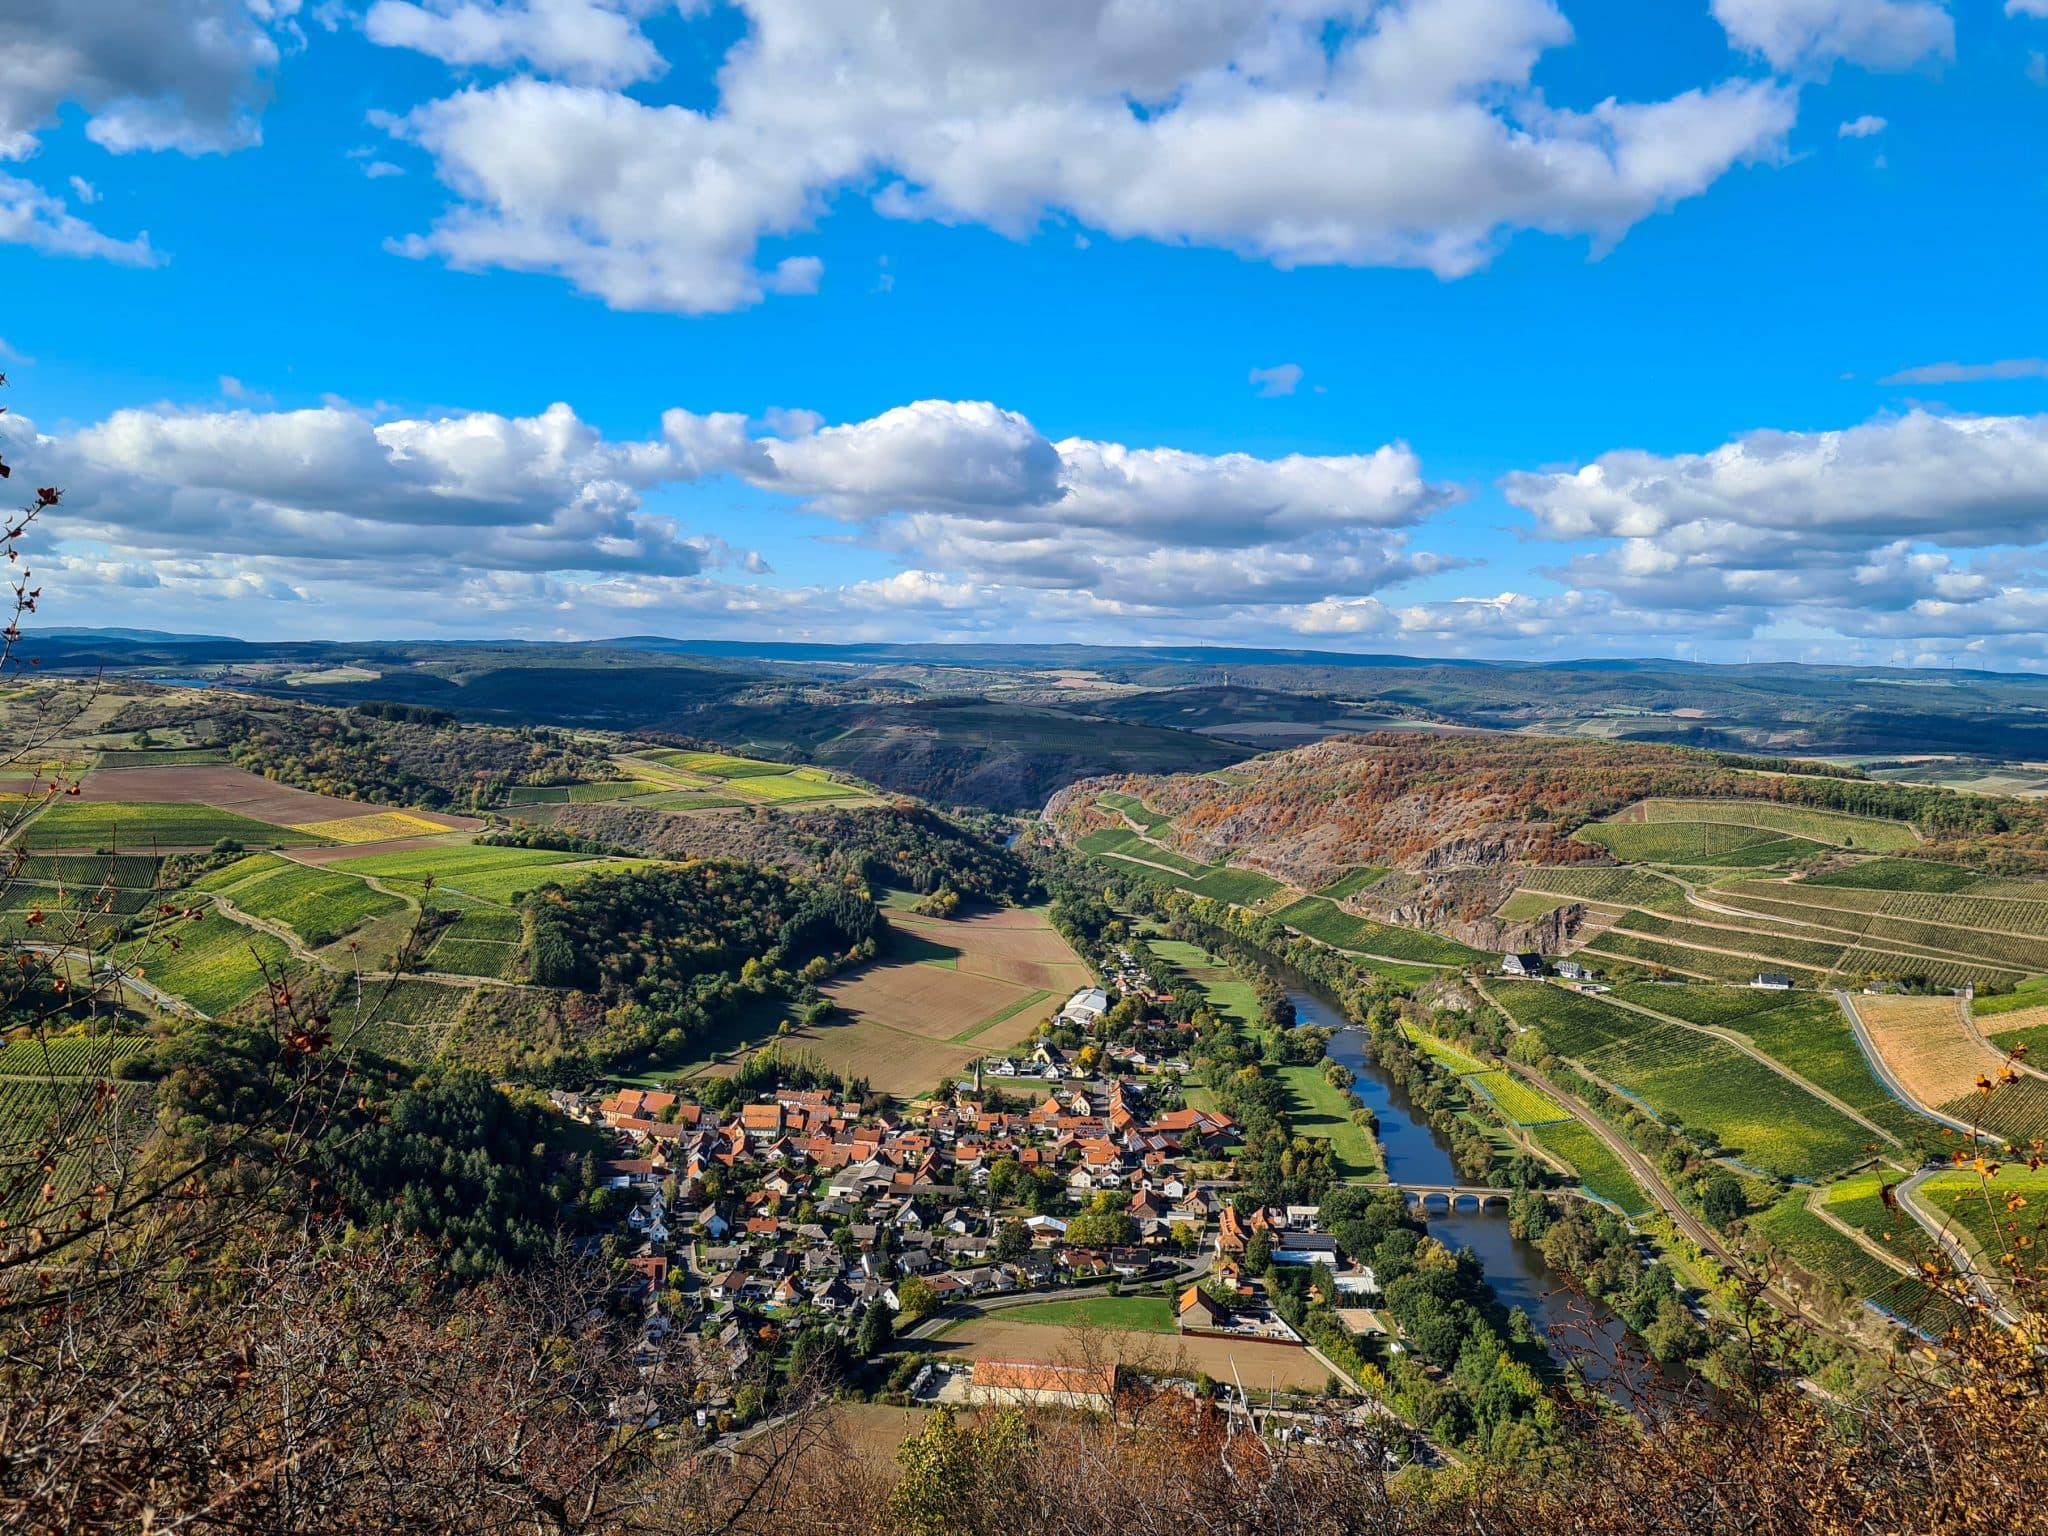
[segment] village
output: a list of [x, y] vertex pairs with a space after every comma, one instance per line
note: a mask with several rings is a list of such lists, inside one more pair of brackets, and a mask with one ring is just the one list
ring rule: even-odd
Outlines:
[[[1179, 1375], [1262, 1385], [1337, 1386], [1354, 1395], [1357, 1387], [1286, 1323], [1260, 1277], [1271, 1266], [1316, 1266], [1361, 1329], [1375, 1331], [1373, 1272], [1347, 1262], [1311, 1207], [1253, 1205], [1228, 1176], [1239, 1128], [1220, 1110], [1164, 1106], [1188, 1062], [1119, 1045], [1067, 1053], [1046, 1030], [1027, 1052], [977, 1065], [972, 1079], [905, 1106], [859, 1107], [831, 1087], [772, 1087], [721, 1113], [676, 1091], [624, 1087], [602, 1096], [555, 1092], [555, 1107], [606, 1137], [611, 1154], [595, 1167], [613, 1222], [582, 1245], [615, 1261], [622, 1302], [639, 1321], [642, 1374], [652, 1383], [686, 1350], [700, 1373], [691, 1415], [707, 1435], [742, 1429], [761, 1409], [746, 1383], [795, 1330], [826, 1328], [859, 1357], [875, 1356], [912, 1333], [937, 1340], [937, 1354], [906, 1357], [905, 1396], [927, 1402], [1106, 1406], [1115, 1393], [1117, 1362], [1074, 1363], [1062, 1328], [1031, 1328], [1032, 1357], [950, 1359], [946, 1320], [1073, 1298], [1152, 1296], [1169, 1309]], [[1072, 997], [1053, 1022], [1086, 1029], [1114, 1005], [1111, 990], [1088, 986]], [[1109, 986], [1143, 996], [1153, 986], [1125, 952], [1110, 970]], [[615, 1418], [645, 1425], [660, 1413], [653, 1394], [614, 1405]]]

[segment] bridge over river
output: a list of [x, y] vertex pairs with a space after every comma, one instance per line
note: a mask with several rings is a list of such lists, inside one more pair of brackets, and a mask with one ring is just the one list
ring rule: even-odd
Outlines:
[[1425, 1209], [1437, 1206], [1447, 1210], [1506, 1208], [1514, 1191], [1495, 1187], [1379, 1181], [1366, 1181], [1363, 1187], [1393, 1190], [1402, 1194], [1410, 1204]]

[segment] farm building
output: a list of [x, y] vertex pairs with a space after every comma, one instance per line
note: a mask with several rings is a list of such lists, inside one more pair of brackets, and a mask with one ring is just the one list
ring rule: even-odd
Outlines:
[[1541, 955], [1534, 953], [1509, 953], [1503, 957], [1502, 972], [1508, 976], [1541, 977], [1547, 972]]
[[1555, 968], [1557, 975], [1566, 979], [1582, 981], [1591, 979], [1592, 973], [1588, 968], [1575, 961], [1565, 960], [1558, 963]]
[[1114, 1364], [1102, 1366], [1067, 1365], [985, 1359], [974, 1362], [969, 1397], [972, 1402], [1109, 1411], [1114, 1401], [1118, 1368]]
[[1228, 1319], [1228, 1312], [1197, 1285], [1190, 1285], [1179, 1297], [1176, 1310], [1177, 1327], [1181, 1331], [1215, 1330], [1224, 1327]]
[[1749, 983], [1752, 988], [1765, 990], [1784, 991], [1793, 989], [1791, 979], [1782, 973], [1764, 972], [1759, 974]]
[[1103, 988], [1091, 987], [1079, 990], [1071, 997], [1061, 1010], [1060, 1018], [1083, 1027], [1090, 1026], [1109, 1009], [1109, 997]]

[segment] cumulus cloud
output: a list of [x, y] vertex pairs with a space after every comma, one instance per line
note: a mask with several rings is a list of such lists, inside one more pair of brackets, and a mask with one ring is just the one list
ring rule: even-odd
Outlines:
[[1888, 125], [1887, 120], [1880, 116], [1867, 114], [1842, 122], [1838, 128], [1838, 137], [1845, 139], [1860, 139], [1874, 136], [1883, 132]]
[[1834, 432], [1753, 432], [1708, 452], [1664, 456], [1631, 451], [1611, 452], [1578, 470], [1511, 474], [1502, 483], [1509, 500], [1531, 513], [1543, 535], [1587, 545], [1545, 574], [1576, 590], [1597, 592], [1637, 610], [1760, 627], [1793, 619], [1845, 636], [1966, 633], [1975, 614], [1980, 634], [2014, 634], [2015, 615], [2040, 611], [2044, 576], [2037, 547], [2048, 537], [2048, 416], [1940, 416], [1917, 411]]
[[[278, 49], [264, 23], [290, 15], [295, 0], [12, 0], [0, 10], [0, 160], [28, 160], [66, 103], [82, 110], [86, 137], [113, 154], [172, 149], [192, 154], [233, 151], [256, 142]], [[128, 241], [107, 237], [62, 209], [53, 196], [28, 182], [0, 177], [0, 239], [57, 253], [145, 265], [155, 262], [145, 235]], [[83, 204], [98, 200], [89, 184], [74, 176], [70, 184]]]
[[1954, 28], [1944, 0], [1712, 0], [1711, 10], [1735, 47], [1761, 56], [1781, 72], [1821, 70], [1839, 60], [1878, 70], [1904, 70], [1931, 58], [1949, 58], [1954, 54]]
[[375, 0], [363, 17], [364, 32], [373, 43], [423, 52], [454, 66], [519, 67], [581, 83], [618, 86], [657, 77], [666, 65], [641, 29], [642, 20], [663, 7], [667, 0], [417, 0]]
[[55, 255], [103, 259], [124, 265], [149, 267], [160, 264], [163, 258], [151, 247], [147, 231], [127, 240], [112, 238], [70, 212], [60, 200], [29, 181], [0, 172], [0, 243], [22, 244]]
[[[785, 409], [758, 423], [736, 413], [666, 412], [658, 436], [611, 440], [563, 403], [526, 418], [482, 412], [384, 420], [339, 404], [306, 410], [124, 410], [68, 436], [37, 439], [19, 418], [0, 417], [11, 452], [64, 484], [64, 552], [100, 583], [122, 559], [145, 562], [176, 590], [215, 595], [242, 574], [278, 582], [295, 594], [461, 590], [467, 603], [512, 605], [546, 589], [582, 607], [713, 603], [709, 587], [755, 593], [748, 601], [779, 611], [781, 589], [709, 578], [720, 567], [766, 576], [767, 559], [685, 531], [676, 518], [645, 503], [666, 486], [740, 484], [816, 516], [822, 536], [864, 545], [869, 564], [901, 563], [899, 576], [810, 603], [808, 617], [896, 603], [1006, 606], [989, 593], [1027, 594], [1033, 611], [1088, 617], [1251, 612], [1377, 591], [1460, 563], [1408, 545], [1408, 531], [1464, 493], [1426, 479], [1413, 451], [1398, 443], [1357, 455], [1207, 455], [1079, 438], [1051, 441], [1022, 415], [987, 402], [919, 401], [855, 423], [825, 424], [815, 413]], [[223, 395], [249, 398], [240, 382], [223, 378]]]
[[[1581, 112], [1551, 106], [1531, 84], [1536, 60], [1572, 37], [1553, 0], [1397, 0], [1364, 9], [1348, 0], [1212, 0], [1170, 8], [1131, 0], [1068, 0], [1022, 8], [1001, 0], [926, 0], [879, 10], [823, 0], [740, 0], [750, 26], [721, 68], [716, 109], [647, 104], [602, 85], [640, 66], [507, 80], [425, 105], [391, 125], [427, 151], [458, 201], [433, 228], [396, 248], [456, 265], [556, 272], [617, 308], [718, 312], [818, 286], [821, 265], [804, 253], [764, 261], [762, 241], [807, 231], [841, 192], [868, 192], [889, 216], [978, 222], [1020, 238], [1051, 217], [1121, 236], [1219, 247], [1278, 264], [1409, 265], [1454, 278], [1482, 266], [1515, 230], [1539, 230], [1610, 243], [1655, 211], [1702, 192], [1735, 164], [1776, 155], [1795, 114], [1794, 94], [1770, 81], [1734, 80], [1645, 103], [1607, 100]], [[448, 56], [509, 61], [548, 7], [383, 1], [372, 16], [399, 17]], [[579, 4], [624, 19], [633, 6]]]
[[1884, 385], [1911, 384], [1946, 384], [2048, 378], [2048, 358], [2012, 358], [1977, 364], [1968, 364], [1952, 361], [1916, 366], [1901, 370], [1879, 380]]
[[2006, 0], [2005, 13], [2008, 17], [2027, 17], [2048, 19], [2048, 0]]
[[1300, 365], [1287, 363], [1265, 368], [1253, 368], [1249, 374], [1249, 380], [1260, 397], [1267, 398], [1290, 396], [1294, 394], [1305, 372]]

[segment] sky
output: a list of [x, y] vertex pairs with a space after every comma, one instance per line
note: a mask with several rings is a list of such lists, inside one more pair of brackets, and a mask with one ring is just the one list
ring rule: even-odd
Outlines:
[[0, 7], [0, 458], [66, 497], [32, 537], [43, 623], [285, 638], [607, 637], [1227, 644], [1523, 659], [1613, 655], [2040, 669], [2048, 630], [2048, 0], [674, 0], [5, 0]]

